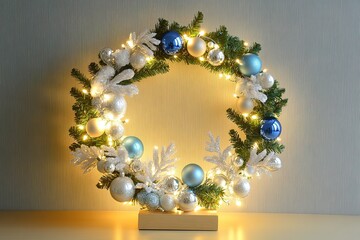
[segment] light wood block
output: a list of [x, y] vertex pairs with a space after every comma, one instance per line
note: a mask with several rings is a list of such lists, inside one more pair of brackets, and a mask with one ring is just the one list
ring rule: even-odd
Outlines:
[[218, 231], [218, 216], [216, 211], [207, 211], [185, 212], [180, 211], [172, 212], [153, 212], [144, 210], [140, 210], [138, 216], [138, 226], [139, 230], [186, 230], [209, 231]]

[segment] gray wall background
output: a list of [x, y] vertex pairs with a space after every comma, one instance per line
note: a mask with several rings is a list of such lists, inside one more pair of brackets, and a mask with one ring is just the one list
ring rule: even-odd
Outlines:
[[[99, 50], [106, 46], [116, 48], [127, 39], [129, 32], [152, 28], [159, 16], [185, 24], [190, 21], [197, 10], [201, 10], [205, 15], [204, 29], [211, 31], [222, 24], [227, 26], [231, 34], [251, 42], [256, 41], [262, 43], [263, 51], [260, 55], [265, 65], [287, 90], [287, 96], [290, 102], [280, 118], [284, 128], [282, 139], [287, 149], [281, 156], [285, 167], [271, 178], [265, 177], [253, 182], [251, 196], [244, 200], [241, 208], [226, 207], [222, 210], [266, 212], [343, 214], [360, 214], [360, 137], [360, 85], [359, 81], [360, 43], [360, 2], [356, 0], [289, 1], [285, 0], [227, 1], [212, 0], [200, 1], [124, 1], [56, 1], [34, 0], [30, 1], [0, 0], [0, 7], [0, 127], [0, 209], [85, 209], [96, 210], [117, 209], [136, 210], [136, 207], [120, 206], [113, 201], [108, 193], [94, 188], [99, 176], [96, 172], [82, 177], [81, 171], [69, 164], [70, 156], [67, 148], [71, 141], [66, 132], [73, 120], [71, 106], [73, 102], [67, 91], [76, 83], [69, 76], [72, 66], [86, 71], [87, 64], [95, 60]], [[129, 100], [129, 113], [131, 121], [126, 133], [139, 135], [147, 146], [165, 144], [173, 139], [178, 145], [180, 158], [179, 169], [189, 162], [197, 162], [209, 168], [202, 160], [206, 131], [211, 130], [226, 142], [228, 129], [233, 126], [225, 119], [224, 110], [229, 106], [233, 87], [203, 69], [175, 64], [169, 74], [149, 79], [139, 84], [141, 93], [139, 97]]]

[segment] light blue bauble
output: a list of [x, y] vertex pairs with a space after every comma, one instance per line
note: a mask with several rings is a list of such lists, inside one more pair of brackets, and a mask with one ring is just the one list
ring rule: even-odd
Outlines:
[[243, 55], [240, 61], [240, 69], [241, 73], [247, 76], [254, 75], [258, 74], [261, 70], [262, 64], [261, 59], [256, 55], [254, 54], [248, 53]]
[[160, 206], [160, 198], [158, 194], [153, 192], [148, 194], [147, 193], [145, 200], [145, 204], [148, 209], [148, 210], [152, 211], [157, 210]]
[[195, 187], [201, 184], [204, 178], [204, 172], [202, 168], [198, 165], [196, 164], [189, 164], [185, 166], [182, 171], [182, 179], [185, 184], [190, 187]]
[[282, 127], [280, 123], [276, 118], [272, 117], [269, 117], [264, 119], [263, 118], [262, 123], [260, 129], [260, 133], [261, 135], [264, 139], [269, 141], [277, 139], [280, 135], [282, 130]]
[[136, 196], [137, 199], [140, 205], [143, 206], [145, 203], [146, 197], [148, 194], [148, 192], [144, 189], [140, 191]]
[[123, 145], [127, 151], [128, 152], [128, 156], [133, 159], [134, 158], [139, 158], [143, 155], [144, 149], [143, 143], [142, 143], [140, 139], [134, 136], [127, 136], [123, 141]]
[[174, 31], [170, 31], [163, 35], [161, 42], [164, 52], [169, 55], [173, 55], [180, 51], [183, 45], [183, 41], [181, 36], [178, 32]]

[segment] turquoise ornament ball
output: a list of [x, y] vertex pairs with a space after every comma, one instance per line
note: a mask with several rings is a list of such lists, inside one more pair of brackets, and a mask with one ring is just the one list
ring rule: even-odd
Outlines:
[[136, 197], [138, 201], [141, 206], [145, 205], [146, 197], [148, 194], [148, 192], [147, 191], [143, 189], [143, 190], [140, 191], [136, 196]]
[[195, 187], [199, 185], [203, 182], [204, 176], [204, 172], [202, 168], [199, 165], [195, 164], [189, 164], [185, 166], [182, 171], [182, 179], [185, 184], [190, 187]]
[[133, 159], [135, 158], [139, 158], [143, 155], [144, 149], [144, 147], [142, 141], [138, 138], [134, 136], [127, 136], [123, 141], [123, 145], [127, 151], [128, 152], [128, 156]]
[[145, 206], [149, 209], [147, 210], [153, 211], [157, 210], [160, 206], [160, 198], [158, 194], [156, 193], [150, 192], [152, 193], [147, 194], [145, 200]]
[[240, 69], [241, 73], [247, 76], [254, 75], [258, 74], [261, 70], [262, 64], [261, 59], [256, 55], [255, 54], [247, 53], [248, 54], [244, 54], [240, 61]]

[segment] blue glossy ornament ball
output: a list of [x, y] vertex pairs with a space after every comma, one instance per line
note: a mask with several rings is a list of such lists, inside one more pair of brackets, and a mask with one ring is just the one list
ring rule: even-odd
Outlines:
[[273, 117], [269, 117], [264, 119], [263, 118], [262, 124], [260, 128], [260, 133], [262, 137], [266, 140], [271, 141], [269, 140], [274, 140], [280, 136], [282, 129], [280, 122], [275, 118]]
[[182, 179], [185, 184], [190, 187], [195, 187], [199, 185], [203, 182], [204, 176], [204, 172], [202, 168], [199, 165], [195, 164], [189, 164], [185, 166], [182, 171]]
[[163, 36], [161, 41], [163, 50], [165, 51], [165, 53], [169, 55], [173, 55], [180, 51], [183, 45], [183, 41], [181, 36], [178, 32], [174, 31], [169, 31]]
[[247, 76], [254, 75], [258, 74], [261, 70], [262, 64], [261, 60], [257, 55], [249, 53], [245, 54], [244, 54], [240, 61], [240, 69], [241, 73]]
[[142, 141], [138, 138], [134, 136], [127, 136], [123, 141], [123, 145], [127, 151], [130, 158], [140, 158], [142, 155], [144, 151], [144, 147]]

